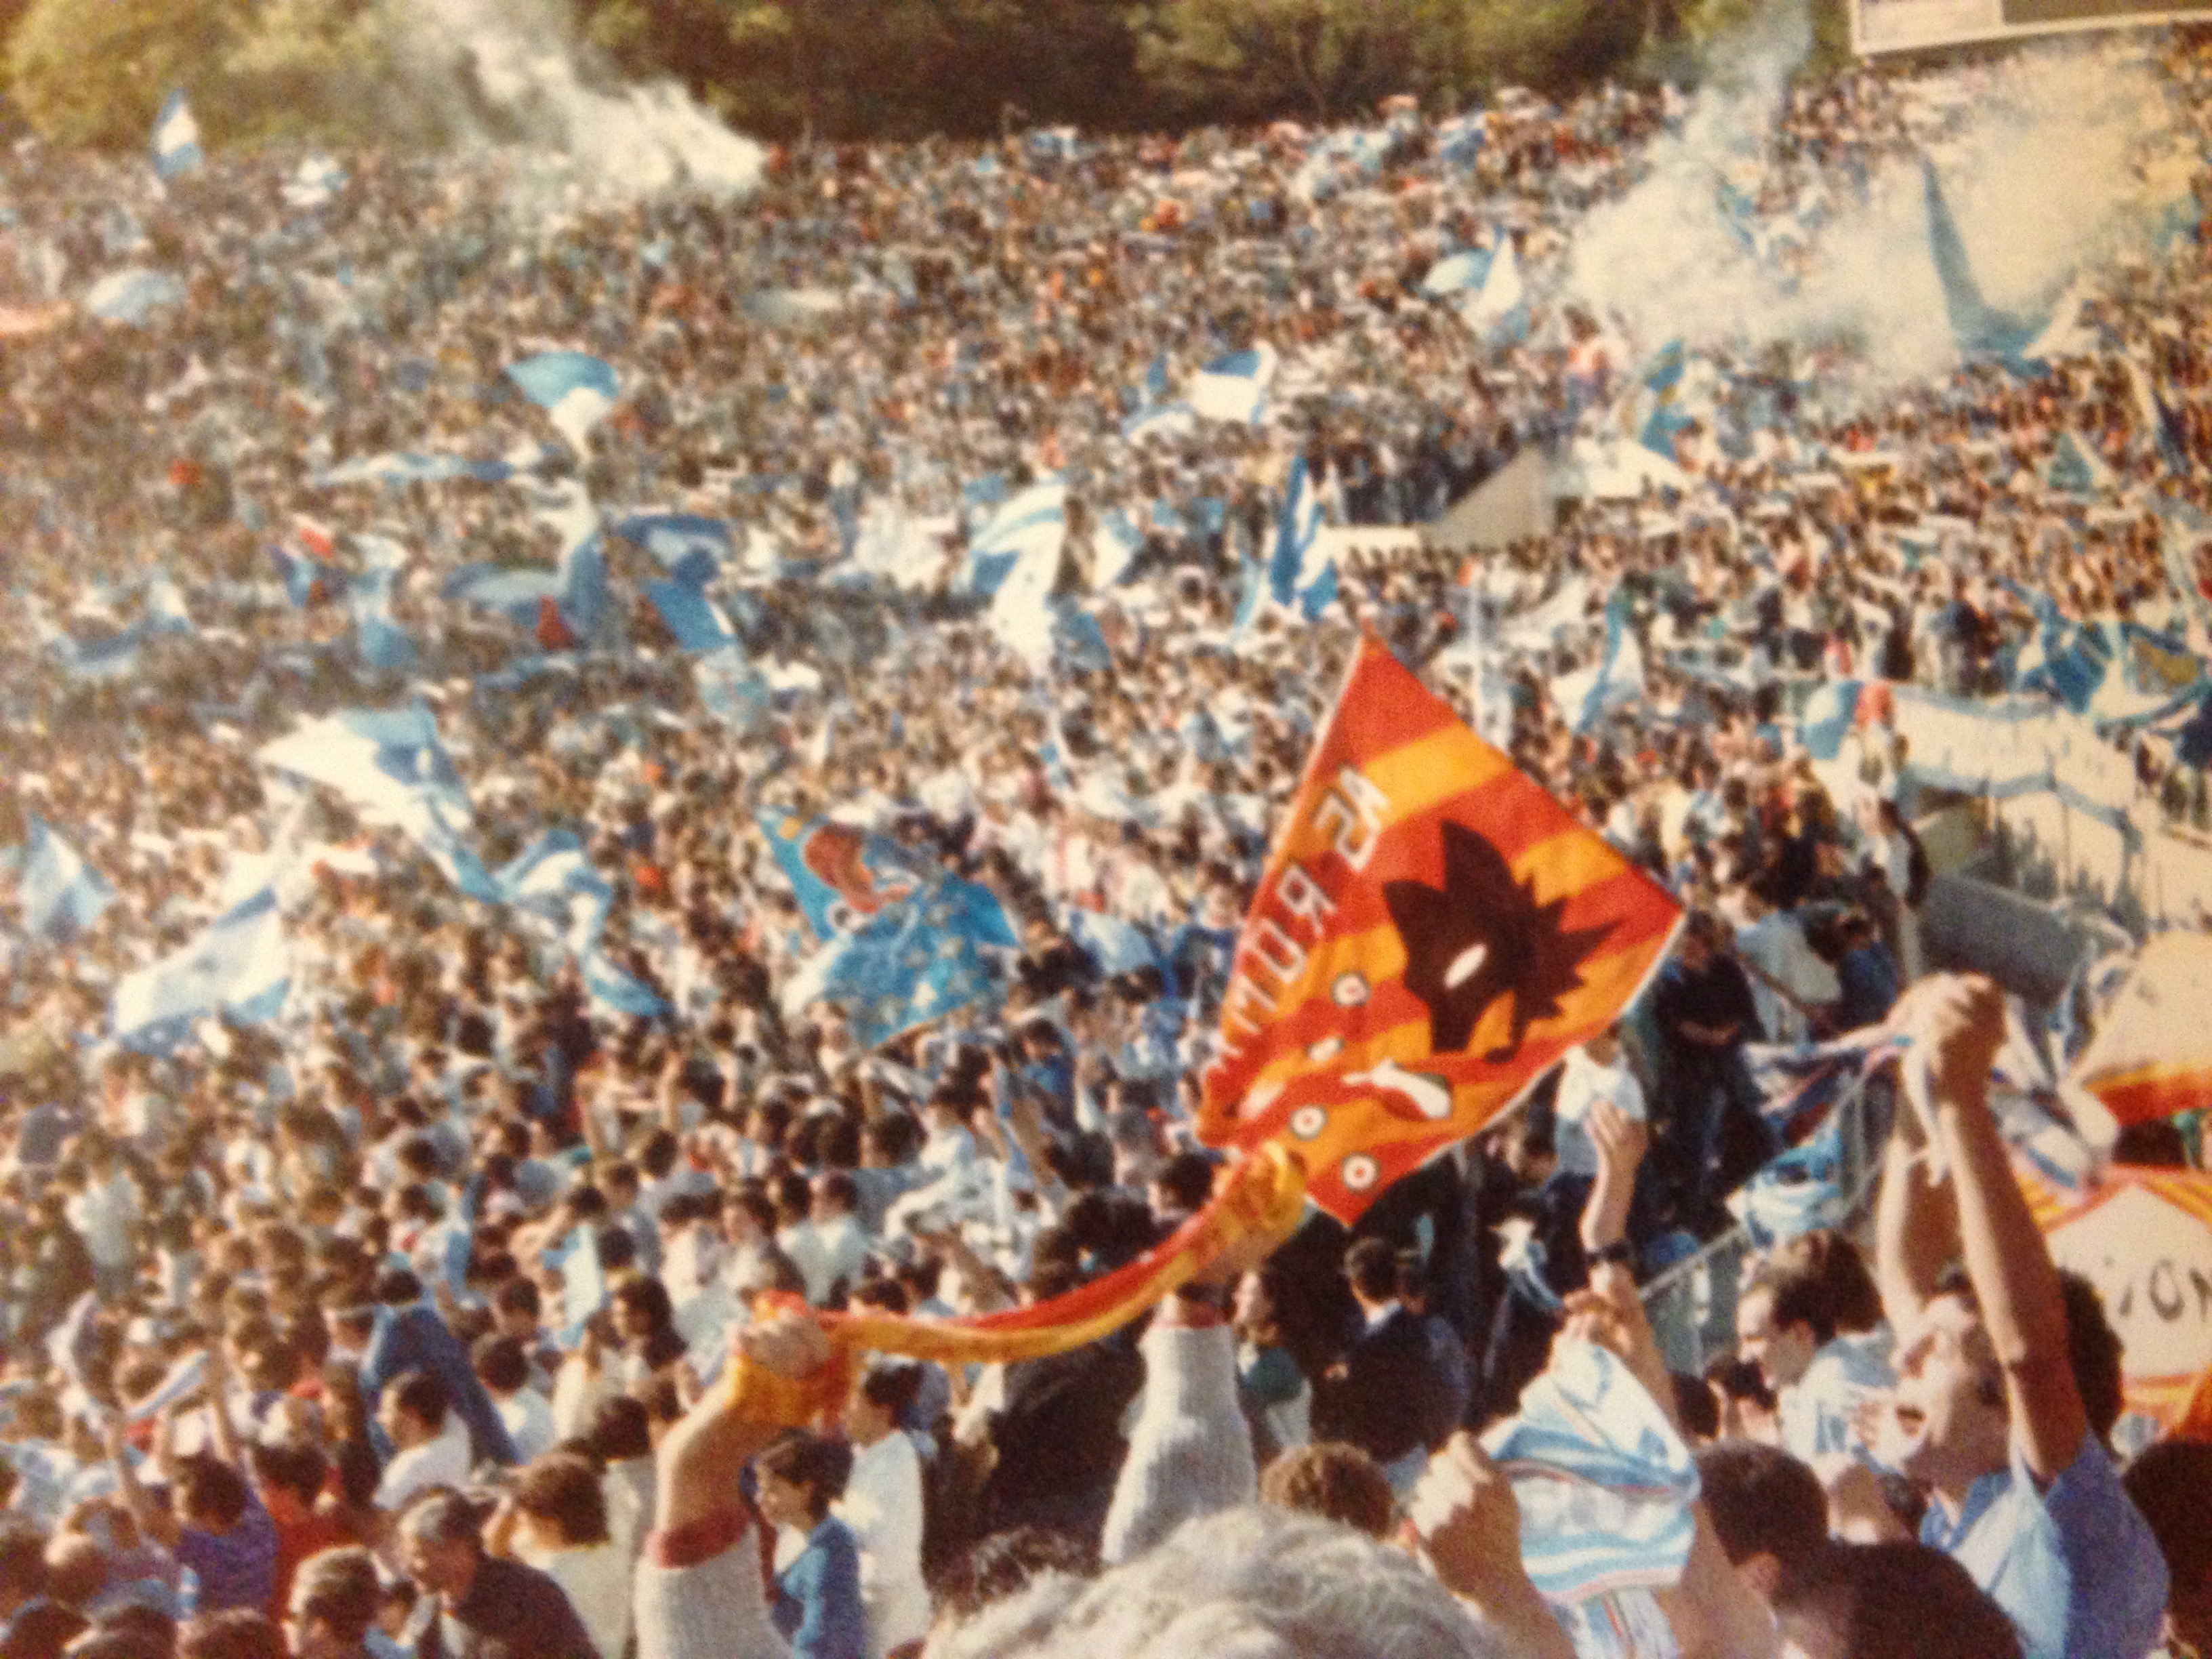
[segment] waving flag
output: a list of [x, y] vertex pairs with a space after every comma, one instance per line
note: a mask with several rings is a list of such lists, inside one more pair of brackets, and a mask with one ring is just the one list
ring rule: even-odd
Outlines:
[[1811, 1138], [1773, 1158], [1727, 1200], [1728, 1206], [1749, 1231], [1754, 1243], [1762, 1249], [1817, 1229], [1841, 1225], [1848, 1217], [1848, 1203], [1842, 1184], [1842, 1115], [1833, 1110]]
[[1839, 757], [1844, 739], [1856, 722], [1861, 682], [1853, 680], [1822, 682], [1808, 698], [1798, 719], [1798, 735], [1808, 755], [1817, 762], [1832, 762]]
[[2201, 1018], [2206, 987], [2212, 986], [2212, 936], [2193, 932], [2174, 932], [2154, 936], [2142, 948], [2132, 970], [2074, 1067], [2073, 1081], [2101, 1101], [2122, 1124], [2148, 1121], [2212, 1105], [2212, 1025]]
[[19, 877], [19, 893], [25, 924], [32, 933], [64, 945], [89, 930], [114, 900], [112, 887], [68, 842], [33, 814]]
[[465, 478], [490, 483], [504, 482], [514, 476], [516, 468], [505, 460], [474, 460], [458, 456], [400, 452], [357, 458], [340, 464], [313, 480], [317, 488], [372, 482], [394, 488], [421, 483], [438, 483]]
[[1676, 459], [1674, 444], [1676, 434], [1689, 424], [1689, 417], [1680, 406], [1681, 386], [1687, 371], [1688, 356], [1684, 342], [1678, 338], [1668, 342], [1645, 363], [1629, 387], [1621, 404], [1624, 429], [1644, 449], [1671, 463]]
[[1210, 363], [1194, 377], [1185, 399], [1198, 416], [1220, 421], [1256, 425], [1266, 407], [1269, 389], [1279, 363], [1273, 347], [1262, 343], [1254, 348], [1226, 356]]
[[968, 555], [967, 586], [973, 593], [994, 597], [1019, 568], [1055, 573], [1066, 536], [1066, 484], [1056, 477], [1032, 485], [1002, 502], [971, 541]]
[[1932, 162], [1923, 156], [1922, 161], [1923, 189], [1931, 252], [1944, 295], [1947, 314], [1960, 353], [1966, 357], [1995, 356], [2012, 367], [2022, 366], [2024, 352], [2043, 331], [2040, 326], [1992, 308], [1986, 302], [1972, 269], [1972, 262]]
[[705, 587], [733, 555], [734, 546], [730, 527], [724, 520], [691, 514], [654, 514], [629, 516], [611, 526], [611, 533], [647, 552], [667, 572], [670, 581], [695, 590]]
[[1121, 918], [1078, 906], [1066, 907], [1062, 917], [1068, 937], [1089, 957], [1103, 976], [1113, 977], [1160, 965], [1158, 951], [1144, 930]]
[[199, 130], [181, 88], [171, 90], [157, 113], [149, 142], [155, 173], [166, 183], [202, 166], [204, 155]]
[[364, 662], [373, 669], [393, 672], [410, 667], [417, 656], [412, 641], [398, 623], [393, 611], [394, 592], [407, 556], [404, 547], [382, 536], [361, 536], [354, 538], [364, 555], [364, 572], [347, 593], [356, 625], [357, 647]]
[[421, 841], [440, 829], [458, 830], [472, 822], [471, 808], [450, 757], [440, 742], [434, 720], [427, 709], [419, 705], [394, 710], [346, 710], [303, 721], [294, 732], [264, 745], [257, 755], [262, 765], [332, 788], [371, 822], [392, 824]]
[[1568, 714], [1576, 732], [1591, 731], [1611, 710], [1638, 700], [1644, 693], [1644, 658], [1640, 642], [1628, 623], [1626, 594], [1617, 592], [1607, 605], [1606, 643], [1598, 664], [1564, 677], [1555, 683], [1551, 692], [1559, 708]]
[[849, 932], [919, 890], [929, 873], [917, 867], [915, 855], [894, 840], [822, 818], [805, 820], [780, 808], [768, 808], [757, 814], [758, 824], [817, 938], [824, 941]]
[[1462, 304], [1462, 315], [1469, 325], [1495, 343], [1526, 339], [1531, 324], [1531, 300], [1511, 237], [1502, 233], [1479, 290]]
[[442, 589], [445, 599], [474, 604], [502, 613], [519, 626], [534, 627], [543, 605], [555, 600], [559, 581], [556, 573], [544, 568], [477, 563], [463, 567], [448, 578]]
[[773, 695], [765, 679], [735, 647], [702, 654], [693, 660], [694, 687], [702, 706], [720, 722], [742, 734], [751, 732], [768, 716]]
[[1269, 565], [1269, 582], [1273, 599], [1284, 605], [1297, 603], [1309, 621], [1318, 617], [1337, 593], [1337, 576], [1334, 558], [1326, 552], [1321, 537], [1322, 520], [1319, 493], [1314, 487], [1304, 453], [1295, 459], [1279, 516], [1275, 547]]
[[1551, 1366], [1524, 1390], [1518, 1415], [1484, 1434], [1484, 1447], [1511, 1484], [1519, 1508], [1523, 1564], [1537, 1589], [1550, 1601], [1565, 1604], [1637, 1587], [1663, 1588], [1678, 1583], [1692, 1551], [1700, 1485], [1693, 1459], [1656, 1403], [1614, 1354], [1579, 1340], [1555, 1344]]
[[824, 947], [786, 989], [786, 1012], [794, 1012], [812, 1000], [842, 1002], [857, 1044], [871, 1049], [977, 1002], [994, 1000], [1001, 994], [1001, 973], [991, 953], [1017, 948], [1014, 933], [994, 895], [976, 884], [949, 878], [885, 908]]
[[195, 1021], [221, 1012], [245, 1024], [263, 1022], [281, 1012], [289, 987], [290, 955], [273, 889], [265, 888], [216, 919], [196, 939], [170, 956], [118, 981], [110, 1016], [113, 1035], [125, 1045], [143, 1052], [163, 1053], [183, 1037]]
[[698, 589], [677, 580], [642, 583], [641, 590], [653, 605], [680, 649], [691, 654], [707, 653], [735, 647], [738, 637], [720, 610]]
[[2051, 489], [2079, 496], [2095, 496], [2117, 483], [2113, 469], [2074, 432], [2061, 432], [2045, 477]]
[[2019, 1181], [2057, 1267], [2081, 1273], [2095, 1287], [2122, 1347], [2122, 1385], [2126, 1406], [2164, 1429], [2199, 1433], [2212, 1429], [2203, 1414], [2212, 1392], [2212, 1318], [2206, 1314], [2207, 1262], [2212, 1261], [2212, 1176], [2191, 1170], [2125, 1167], [2114, 1168], [2086, 1194], [2075, 1196], [2022, 1172]]
[[586, 447], [586, 435], [611, 410], [620, 394], [620, 378], [610, 364], [586, 353], [563, 350], [542, 353], [509, 366], [507, 374], [532, 402], [545, 410], [551, 423], [580, 454]]
[[1305, 1162], [1314, 1200], [1348, 1224], [1397, 1178], [1491, 1121], [1566, 1051], [1608, 1024], [1660, 961], [1681, 913], [1674, 901], [1468, 728], [1381, 645], [1364, 641], [1291, 805], [1243, 932], [1222, 1008], [1218, 1057], [1205, 1072], [1198, 1133], [1209, 1146], [1247, 1147], [1280, 1138]]

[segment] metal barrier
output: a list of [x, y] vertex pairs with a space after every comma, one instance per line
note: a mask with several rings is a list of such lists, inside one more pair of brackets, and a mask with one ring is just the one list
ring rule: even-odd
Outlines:
[[[1713, 1359], [1735, 1351], [1736, 1296], [1744, 1266], [1758, 1250], [1747, 1229], [1739, 1224], [1705, 1244], [1695, 1254], [1666, 1268], [1642, 1288], [1643, 1301], [1657, 1344], [1670, 1370], [1700, 1377]], [[1893, 1091], [1886, 1076], [1860, 1079], [1832, 1109], [1843, 1115], [1842, 1176], [1848, 1211], [1841, 1230], [1855, 1230], [1869, 1213], [1878, 1182]]]

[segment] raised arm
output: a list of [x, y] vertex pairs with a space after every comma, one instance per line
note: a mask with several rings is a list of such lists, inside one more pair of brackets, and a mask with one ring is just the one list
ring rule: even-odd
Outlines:
[[2057, 1273], [2022, 1192], [1987, 1101], [1990, 1065], [2004, 1035], [2004, 1004], [2000, 988], [1985, 978], [1944, 975], [1914, 987], [1905, 1020], [1917, 1051], [1925, 1054], [1928, 1085], [1955, 1194], [1960, 1245], [1983, 1322], [2006, 1378], [2014, 1431], [2032, 1473], [2041, 1481], [2051, 1480], [2079, 1456], [2089, 1425], [2070, 1364], [2069, 1329]]
[[181, 1528], [169, 1508], [155, 1505], [139, 1481], [129, 1457], [124, 1419], [118, 1412], [109, 1415], [106, 1430], [106, 1449], [117, 1477], [118, 1498], [142, 1535], [153, 1539], [165, 1548], [173, 1548], [181, 1535]]
[[1876, 1209], [1876, 1279], [1886, 1317], [1893, 1331], [1905, 1332], [1917, 1327], [1943, 1267], [1957, 1253], [1958, 1217], [1954, 1192], [1948, 1182], [1939, 1186], [1930, 1179], [1929, 1154], [1914, 1110], [1896, 1111], [1892, 1133], [1886, 1148], [1883, 1175]]
[[223, 1335], [217, 1332], [209, 1340], [206, 1397], [215, 1452], [220, 1460], [250, 1478], [250, 1471], [231, 1416], [228, 1389], [229, 1376]]

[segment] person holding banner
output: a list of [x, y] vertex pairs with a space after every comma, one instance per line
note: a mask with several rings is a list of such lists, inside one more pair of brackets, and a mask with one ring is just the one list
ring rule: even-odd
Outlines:
[[1897, 1390], [1872, 1412], [1879, 1449], [1930, 1497], [1921, 1539], [1957, 1559], [2014, 1622], [2028, 1659], [2142, 1659], [2156, 1644], [2166, 1598], [2168, 1574], [2148, 1527], [2127, 1496], [2104, 1440], [2112, 1421], [2093, 1421], [2086, 1400], [2117, 1401], [2118, 1348], [2094, 1296], [2074, 1295], [2062, 1280], [2018, 1182], [1988, 1101], [1991, 1066], [2005, 1033], [2003, 994], [1987, 979], [1941, 975], [1921, 981], [1897, 1008], [1893, 1026], [1911, 1041], [1905, 1067], [1911, 1111], [1899, 1114], [1887, 1154], [1878, 1215], [1880, 1288], [1897, 1340]]

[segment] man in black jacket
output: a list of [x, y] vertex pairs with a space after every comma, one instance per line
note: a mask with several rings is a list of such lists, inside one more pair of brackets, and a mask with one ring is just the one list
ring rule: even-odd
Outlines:
[[1432, 1449], [1452, 1429], [1449, 1391], [1431, 1346], [1425, 1320], [1407, 1310], [1399, 1298], [1396, 1255], [1387, 1241], [1371, 1237], [1358, 1240], [1346, 1254], [1345, 1269], [1362, 1322], [1344, 1358], [1325, 1373], [1316, 1390], [1313, 1415], [1316, 1439], [1345, 1442], [1365, 1450], [1392, 1475], [1394, 1488], [1409, 1489]]

